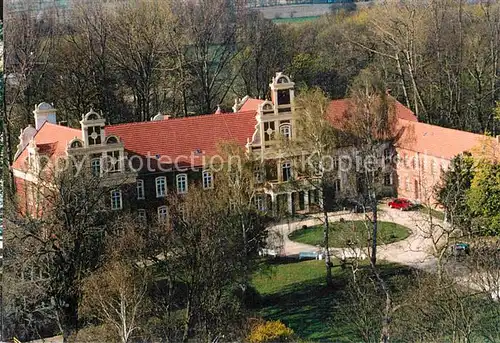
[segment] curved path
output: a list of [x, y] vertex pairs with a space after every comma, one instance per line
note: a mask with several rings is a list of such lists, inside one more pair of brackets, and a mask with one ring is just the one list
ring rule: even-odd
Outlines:
[[[392, 262], [396, 262], [418, 268], [425, 269], [432, 269], [435, 264], [435, 259], [432, 255], [432, 241], [429, 235], [430, 229], [429, 217], [418, 211], [402, 211], [391, 209], [385, 205], [381, 205], [378, 215], [379, 220], [397, 223], [411, 229], [411, 234], [405, 239], [394, 243], [378, 246], [377, 258]], [[291, 241], [288, 237], [289, 234], [305, 225], [309, 226], [321, 224], [322, 214], [316, 214], [311, 218], [299, 221], [286, 223], [273, 226], [270, 230], [281, 234], [283, 238], [283, 247], [281, 251], [281, 255], [288, 256], [295, 256], [302, 252], [320, 251], [321, 247]], [[329, 221], [337, 221], [341, 218], [348, 220], [358, 220], [363, 219], [364, 214], [358, 214], [346, 212], [333, 212], [329, 214]], [[341, 256], [349, 253], [343, 252], [342, 248], [330, 248], [330, 254], [334, 256]], [[432, 219], [436, 224], [443, 225], [447, 224], [434, 218]]]

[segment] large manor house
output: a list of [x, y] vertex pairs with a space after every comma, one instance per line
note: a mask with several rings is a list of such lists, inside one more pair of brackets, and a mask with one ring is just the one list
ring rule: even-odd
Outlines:
[[[320, 191], [310, 182], [299, 182], [293, 160], [284, 155], [274, 154], [278, 144], [276, 136], [292, 141], [297, 138], [297, 113], [295, 107], [294, 83], [285, 74], [277, 73], [270, 84], [271, 100], [254, 99], [249, 97], [237, 100], [231, 113], [216, 113], [182, 118], [174, 118], [159, 114], [150, 121], [113, 125], [106, 125], [105, 119], [92, 110], [83, 117], [78, 128], [73, 128], [57, 121], [57, 112], [53, 105], [42, 103], [34, 107], [34, 123], [23, 130], [12, 167], [17, 194], [23, 209], [27, 212], [36, 200], [30, 191], [41, 182], [41, 171], [47, 164], [40, 161], [85, 156], [90, 171], [106, 180], [109, 190], [109, 199], [105, 202], [112, 210], [133, 209], [139, 218], [151, 220], [168, 218], [167, 198], [169, 193], [186, 194], [192, 187], [213, 188], [218, 182], [217, 175], [206, 165], [207, 157], [215, 155], [220, 142], [232, 142], [244, 148], [248, 154], [257, 154], [267, 159], [266, 168], [255, 168], [255, 184], [259, 186], [254, 199], [257, 207], [264, 211], [280, 209], [289, 213], [315, 211], [321, 199]], [[435, 126], [419, 122], [413, 112], [395, 100], [398, 126], [403, 132], [390, 150], [398, 155], [398, 161], [384, 171], [383, 183], [389, 194], [425, 203], [433, 202], [432, 191], [454, 156], [466, 151], [472, 151], [485, 144], [493, 144], [498, 149], [498, 138]], [[348, 198], [355, 195], [355, 187], [348, 181], [350, 172], [339, 173], [329, 197]], [[329, 109], [334, 119], [348, 108], [350, 99], [332, 100]], [[138, 161], [140, 167], [131, 169], [128, 161]], [[119, 180], [119, 186], [113, 187], [113, 180]]]

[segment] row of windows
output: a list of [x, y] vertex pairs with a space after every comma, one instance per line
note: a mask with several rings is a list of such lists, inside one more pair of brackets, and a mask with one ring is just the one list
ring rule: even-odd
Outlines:
[[[274, 139], [275, 139], [275, 123], [276, 122], [273, 121], [269, 122], [264, 122], [264, 140], [266, 141], [270, 141]], [[280, 135], [286, 140], [290, 140], [292, 135], [292, 130], [291, 126], [288, 121], [287, 122], [280, 124], [279, 129]]]
[[[431, 174], [435, 175], [438, 171], [438, 166], [436, 160], [432, 159], [432, 160], [430, 164], [430, 170]], [[419, 160], [417, 156], [413, 156], [411, 164], [412, 169], [417, 169], [419, 165]], [[408, 155], [405, 154], [403, 158], [403, 163], [405, 168], [409, 168], [409, 159]], [[426, 158], [423, 158], [421, 166], [423, 171], [427, 170], [428, 168], [428, 162]], [[440, 167], [443, 171], [445, 168], [445, 164], [441, 163]]]
[[[155, 179], [155, 183], [156, 195], [157, 198], [165, 197], [167, 190], [167, 180], [165, 176], [160, 176]], [[176, 177], [176, 186], [178, 194], [183, 194], [187, 193], [188, 189], [188, 178], [187, 174], [178, 174]], [[209, 189], [213, 188], [213, 174], [209, 171], [204, 171], [202, 174], [202, 183], [204, 189]], [[145, 199], [145, 195], [144, 180], [139, 179], [136, 184], [137, 190], [137, 199]]]

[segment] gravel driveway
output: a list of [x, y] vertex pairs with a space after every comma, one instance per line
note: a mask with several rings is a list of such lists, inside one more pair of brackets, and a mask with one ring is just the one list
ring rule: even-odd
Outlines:
[[[430, 238], [426, 237], [430, 226], [425, 215], [418, 211], [401, 211], [392, 209], [385, 205], [382, 205], [378, 214], [379, 220], [384, 221], [393, 222], [405, 226], [411, 230], [411, 234], [405, 239], [401, 241], [389, 244], [378, 246], [377, 258], [414, 267], [421, 269], [432, 270], [435, 264], [435, 259], [432, 255], [432, 242]], [[283, 247], [281, 254], [285, 256], [295, 256], [302, 252], [320, 251], [321, 247], [304, 244], [292, 241], [288, 238], [289, 234], [305, 225], [309, 226], [321, 224], [321, 214], [316, 214], [312, 218], [300, 221], [290, 222], [273, 226], [270, 230], [281, 234], [283, 238]], [[363, 219], [364, 214], [360, 214], [345, 212], [333, 212], [329, 214], [330, 221], [339, 221], [341, 217], [347, 220], [358, 220]], [[330, 253], [335, 256], [339, 257], [346, 253], [343, 249], [337, 248], [331, 248]], [[432, 219], [442, 225], [446, 224], [434, 218]]]

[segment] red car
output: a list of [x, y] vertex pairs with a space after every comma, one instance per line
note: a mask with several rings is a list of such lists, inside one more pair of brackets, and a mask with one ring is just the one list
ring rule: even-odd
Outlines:
[[415, 207], [414, 206], [414, 205], [410, 200], [402, 198], [398, 198], [388, 203], [388, 206], [391, 208], [403, 210], [410, 210]]

